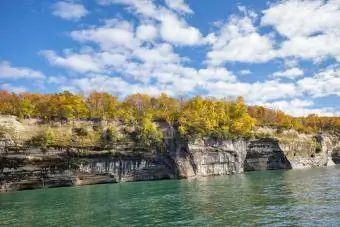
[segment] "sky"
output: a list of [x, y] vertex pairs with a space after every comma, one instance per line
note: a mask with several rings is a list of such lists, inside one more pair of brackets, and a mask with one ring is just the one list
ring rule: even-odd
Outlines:
[[174, 97], [191, 97], [197, 95], [221, 98], [243, 96], [249, 105], [261, 105], [280, 110], [295, 116], [305, 116], [312, 113], [320, 115], [340, 116], [340, 0], [287, 0], [283, 1], [225, 0], [52, 0], [0, 0], [0, 89], [16, 92], [27, 92], [50, 93], [68, 91], [87, 94], [94, 90], [107, 92], [123, 97], [132, 93], [146, 93], [154, 96], [164, 92]]

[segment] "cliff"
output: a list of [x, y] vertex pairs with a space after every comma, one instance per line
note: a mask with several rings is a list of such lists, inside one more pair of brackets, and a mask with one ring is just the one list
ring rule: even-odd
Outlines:
[[292, 167], [291, 162], [288, 160], [280, 146], [279, 142], [275, 139], [270, 138], [258, 139], [260, 140], [251, 141], [248, 147], [244, 167], [245, 171], [273, 170], [276, 169], [291, 169]]
[[246, 155], [248, 142], [243, 140], [227, 141], [221, 141], [209, 139], [204, 140], [199, 140], [191, 143], [172, 141], [175, 145], [168, 150], [171, 159], [175, 164], [175, 170], [179, 178], [198, 177], [216, 175], [223, 175], [243, 173], [244, 170], [243, 165]]
[[150, 157], [144, 157], [136, 154], [135, 156], [114, 156], [109, 153], [96, 153], [94, 150], [91, 155], [80, 156], [78, 151], [62, 150], [57, 151], [52, 149], [42, 155], [40, 151], [32, 150], [21, 151], [7, 150], [6, 154], [2, 155], [0, 165], [1, 176], [0, 191], [7, 191], [48, 187], [54, 187], [80, 185], [124, 182], [131, 181], [148, 180], [167, 179], [171, 177], [169, 168], [162, 163], [157, 162], [156, 158]]
[[221, 144], [213, 146], [209, 144], [193, 145], [189, 145], [186, 143], [178, 143], [175, 145], [176, 149], [165, 152], [138, 152], [125, 154], [117, 152], [117, 150], [95, 150], [80, 148], [73, 148], [63, 149], [50, 147], [46, 151], [42, 152], [40, 148], [26, 148], [8, 145], [12, 142], [3, 140], [0, 150], [0, 191], [8, 191], [48, 187], [53, 187], [120, 182], [152, 180], [180, 178], [200, 177], [214, 175], [221, 175], [242, 173], [246, 150], [246, 142], [242, 141], [226, 141]]
[[[85, 138], [71, 137], [72, 146], [58, 146], [36, 147], [28, 146], [23, 143], [46, 129], [51, 130], [51, 126], [37, 124], [35, 120], [18, 121], [13, 117], [1, 117], [0, 122], [1, 129], [0, 140], [0, 191], [8, 191], [37, 188], [123, 182], [134, 181], [201, 177], [215, 175], [237, 174], [246, 171], [252, 171], [274, 169], [284, 169], [331, 165], [339, 162], [340, 147], [338, 137], [329, 135], [300, 135], [286, 132], [274, 138], [227, 140], [223, 141], [214, 139], [195, 140], [189, 142], [173, 135], [173, 131], [164, 139], [162, 145], [156, 149], [145, 149], [132, 142], [116, 143], [112, 148], [87, 146], [93, 135], [89, 135]], [[89, 131], [94, 129], [99, 123], [104, 128], [113, 123], [107, 122], [73, 122], [69, 124], [61, 124], [53, 125], [54, 132], [60, 133], [59, 138], [74, 133], [73, 127], [87, 127]]]

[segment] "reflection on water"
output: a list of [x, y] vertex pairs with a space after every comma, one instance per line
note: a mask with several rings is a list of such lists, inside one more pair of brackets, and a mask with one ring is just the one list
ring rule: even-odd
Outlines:
[[89, 186], [74, 188], [47, 189], [12, 193], [0, 194], [0, 226], [6, 225], [13, 226], [112, 226], [203, 226], [239, 225], [248, 226], [260, 225], [277, 226], [336, 226], [340, 221], [338, 215], [340, 211], [340, 167], [301, 170], [252, 172], [244, 174], [228, 176], [210, 177], [199, 179], [129, 183]]

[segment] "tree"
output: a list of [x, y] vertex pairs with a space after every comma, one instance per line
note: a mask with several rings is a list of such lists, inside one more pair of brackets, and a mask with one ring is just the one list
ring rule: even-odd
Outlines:
[[161, 143], [163, 138], [163, 134], [152, 120], [152, 119], [151, 115], [146, 115], [141, 119], [140, 124], [137, 128], [137, 136], [138, 142], [142, 145], [146, 147], [157, 146]]
[[173, 126], [175, 122], [178, 117], [179, 111], [179, 102], [175, 99], [170, 97], [164, 93], [163, 93], [158, 97], [154, 99], [153, 100], [153, 109], [156, 116], [165, 121], [170, 125]]
[[271, 109], [261, 106], [247, 106], [243, 97], [239, 97], [234, 100], [230, 99], [224, 99], [206, 98], [198, 96], [185, 100], [181, 98], [177, 99], [170, 97], [164, 93], [161, 94], [157, 97], [152, 97], [146, 94], [137, 93], [128, 96], [122, 101], [117, 97], [105, 92], [91, 92], [88, 97], [77, 94], [73, 94], [67, 91], [60, 93], [50, 94], [23, 93], [19, 94], [2, 90], [0, 93], [0, 114], [14, 115], [23, 118], [35, 117], [47, 120], [67, 120], [83, 118], [113, 119], [122, 121], [126, 124], [131, 124], [137, 127], [145, 126], [146, 118], [152, 122], [157, 122], [164, 121], [175, 128], [178, 128], [182, 135], [190, 137], [207, 137], [211, 136], [221, 138], [225, 138], [239, 136], [248, 136], [251, 132], [254, 125], [274, 127], [279, 132], [285, 129], [294, 129], [300, 132], [311, 133], [315, 133], [319, 131], [340, 131], [340, 117], [324, 117], [313, 114], [303, 117], [295, 117], [288, 115], [281, 111]]
[[29, 100], [25, 98], [24, 98], [20, 101], [19, 106], [19, 117], [22, 118], [28, 118], [32, 116], [30, 115], [32, 115], [34, 111], [34, 107], [30, 101], [31, 100]]

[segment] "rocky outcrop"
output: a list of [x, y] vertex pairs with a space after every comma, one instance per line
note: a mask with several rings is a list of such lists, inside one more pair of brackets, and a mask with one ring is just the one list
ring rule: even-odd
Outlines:
[[331, 158], [335, 165], [336, 164], [340, 164], [340, 144], [336, 144], [338, 145], [334, 148], [333, 149], [331, 154]]
[[188, 145], [187, 143], [179, 143], [176, 148], [171, 154], [172, 160], [174, 161], [178, 175], [181, 178], [209, 176], [214, 175], [223, 175], [243, 173], [243, 165], [246, 154], [248, 142], [242, 140], [232, 141], [220, 141], [208, 139], [209, 140], [203, 140], [197, 141]]
[[16, 147], [3, 147], [3, 152], [0, 153], [1, 162], [0, 167], [0, 191], [8, 191], [35, 188], [67, 186], [134, 181], [153, 180], [175, 178], [180, 178], [201, 177], [215, 175], [222, 175], [242, 173], [244, 169], [243, 165], [247, 150], [248, 142], [240, 140], [236, 141], [227, 141], [205, 140], [197, 141], [189, 145], [183, 141], [176, 141], [172, 140], [166, 146], [168, 152], [158, 153], [144, 153], [124, 155], [106, 150], [98, 151], [71, 148], [67, 149], [59, 149], [49, 148], [44, 153], [38, 148], [33, 148], [27, 149]]
[[124, 155], [115, 156], [105, 153], [92, 154], [92, 156], [79, 157], [74, 153], [65, 150], [60, 151], [50, 150], [44, 154], [33, 149], [34, 150], [18, 151], [7, 151], [7, 155], [0, 155], [0, 191], [8, 191], [37, 188], [82, 185], [105, 183], [112, 183], [132, 181], [167, 179], [173, 177], [171, 170], [164, 163], [158, 162], [158, 158], [138, 155], [132, 156], [122, 156]]
[[[25, 123], [18, 122], [12, 117], [0, 118], [0, 126], [4, 128], [0, 136], [0, 191], [8, 191], [35, 188], [67, 186], [134, 181], [153, 180], [175, 178], [181, 178], [202, 177], [214, 175], [238, 174], [247, 171], [299, 168], [318, 166], [331, 165], [340, 161], [340, 149], [339, 138], [328, 135], [300, 135], [290, 132], [281, 135], [279, 139], [268, 138], [248, 141], [244, 140], [224, 140], [208, 139], [189, 142], [177, 137], [173, 130], [168, 131], [161, 151], [151, 150], [140, 150], [133, 144], [121, 144], [112, 149], [84, 147], [78, 148], [67, 146], [62, 148], [50, 147], [42, 149], [25, 147], [21, 141], [25, 141], [30, 136], [35, 135], [45, 129], [31, 120]], [[72, 125], [57, 126], [58, 130], [65, 134], [72, 133]], [[87, 128], [95, 128], [91, 122]], [[30, 127], [35, 132], [29, 133]]]
[[272, 170], [277, 169], [290, 169], [292, 168], [291, 164], [280, 147], [278, 141], [274, 139], [268, 138], [264, 138], [266, 139], [262, 139], [251, 141], [248, 147], [244, 166], [244, 170], [247, 171]]
[[296, 134], [296, 136], [285, 140], [280, 142], [280, 148], [282, 149], [290, 163], [293, 169], [307, 168], [311, 167], [326, 166], [335, 165], [332, 159], [332, 151], [338, 138], [331, 135], [324, 135], [320, 134], [316, 135], [300, 135]]

